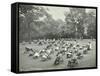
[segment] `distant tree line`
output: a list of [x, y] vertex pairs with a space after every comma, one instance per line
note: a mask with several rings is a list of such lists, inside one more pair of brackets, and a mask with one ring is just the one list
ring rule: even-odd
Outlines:
[[22, 41], [30, 41], [34, 39], [45, 38], [51, 38], [49, 39], [56, 38], [54, 39], [63, 38], [96, 38], [96, 13], [93, 11], [86, 12], [86, 9], [84, 8], [70, 8], [70, 12], [65, 12], [65, 21], [60, 20], [62, 19], [55, 20], [51, 17], [53, 16], [47, 12], [44, 8], [39, 6], [38, 8], [38, 6], [26, 5], [20, 5], [19, 8], [19, 26], [20, 24], [19, 29], [20, 27], [19, 32], [19, 40]]

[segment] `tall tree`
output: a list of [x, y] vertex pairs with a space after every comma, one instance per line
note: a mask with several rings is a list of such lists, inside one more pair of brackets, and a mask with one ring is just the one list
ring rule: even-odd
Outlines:
[[[19, 21], [20, 27], [20, 40], [22, 40], [24, 38], [28, 39], [26, 40], [31, 40], [32, 36], [31, 38], [32, 29], [33, 30], [31, 26], [32, 22], [34, 26], [35, 24], [35, 23], [39, 22], [40, 17], [43, 17], [44, 15], [43, 9], [44, 10], [42, 7], [39, 7], [31, 5], [20, 5], [19, 8], [19, 19], [20, 23]], [[35, 29], [34, 28], [34, 30], [35, 30]], [[26, 32], [26, 30], [27, 30], [27, 31]]]
[[89, 38], [96, 38], [96, 11], [91, 11], [87, 13], [87, 17], [86, 22], [88, 26], [86, 27], [88, 27], [87, 32], [87, 34]]
[[68, 27], [68, 29], [69, 33], [73, 36], [71, 37], [79, 38], [83, 36], [84, 32], [84, 26], [83, 28], [84, 21], [86, 17], [85, 18], [86, 15], [85, 8], [70, 8], [70, 12], [67, 14], [66, 15], [65, 22], [66, 20], [66, 24]]

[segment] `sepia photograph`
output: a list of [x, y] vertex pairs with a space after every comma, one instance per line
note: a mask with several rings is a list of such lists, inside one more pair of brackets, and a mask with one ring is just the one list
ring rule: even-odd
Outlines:
[[83, 7], [65, 6], [54, 6], [46, 5], [26, 4], [19, 4], [18, 10], [19, 16], [19, 59], [19, 71], [32, 71], [51, 70], [69, 69], [88, 68], [97, 67], [96, 55], [97, 51], [96, 47], [97, 41], [96, 43], [97, 35], [97, 22], [96, 24], [97, 17], [97, 13], [96, 8]]

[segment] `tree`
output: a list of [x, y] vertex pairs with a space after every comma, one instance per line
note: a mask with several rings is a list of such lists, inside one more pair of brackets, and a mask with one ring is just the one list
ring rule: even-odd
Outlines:
[[[40, 17], [43, 17], [44, 15], [44, 11], [43, 13], [44, 9], [42, 7], [38, 7], [30, 5], [20, 5], [19, 8], [19, 19], [20, 23], [19, 21], [20, 27], [20, 33], [19, 37], [20, 35], [20, 40], [27, 40], [31, 41], [32, 36], [31, 32], [32, 33], [33, 28], [31, 27], [33, 22], [33, 26], [34, 25], [39, 22]], [[35, 29], [34, 28], [34, 30], [35, 30]], [[26, 30], [27, 30], [27, 31], [26, 32]]]
[[66, 18], [65, 19], [68, 30], [68, 33], [70, 33], [72, 37], [79, 38], [83, 36], [84, 32], [84, 26], [83, 26], [85, 18], [86, 18], [85, 15], [86, 15], [85, 8], [70, 8], [70, 13], [68, 13], [66, 14]]
[[95, 11], [90, 11], [92, 12], [88, 12], [86, 22], [88, 26], [87, 33], [88, 37], [91, 38], [96, 38], [96, 15]]

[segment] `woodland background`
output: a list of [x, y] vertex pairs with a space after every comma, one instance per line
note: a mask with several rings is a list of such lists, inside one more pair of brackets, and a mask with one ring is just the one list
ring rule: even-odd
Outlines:
[[[54, 39], [63, 38], [70, 38], [85, 39], [96, 38], [96, 10], [92, 8], [93, 9], [89, 9], [91, 10], [87, 12], [86, 11], [87, 8], [81, 8], [65, 7], [61, 7], [64, 8], [69, 8], [70, 11], [64, 13], [65, 17], [64, 21], [60, 19], [55, 20], [54, 18], [53, 20], [52, 14], [48, 14], [50, 13], [46, 12], [50, 10], [47, 8], [45, 9], [44, 7], [49, 7], [47, 6], [41, 7], [43, 6], [29, 5], [20, 5], [19, 8], [19, 37], [20, 42], [25, 41], [30, 41], [34, 39], [42, 39], [40, 38], [44, 39], [49, 38], [49, 39], [56, 38]], [[59, 14], [58, 15], [59, 17]]]

